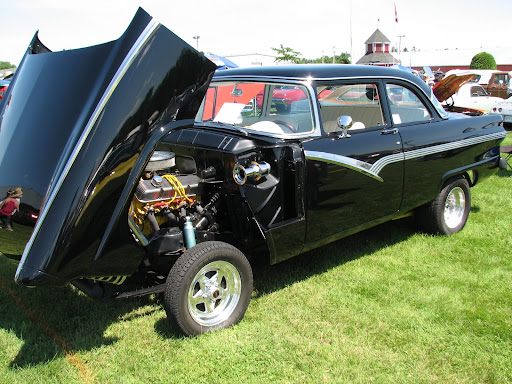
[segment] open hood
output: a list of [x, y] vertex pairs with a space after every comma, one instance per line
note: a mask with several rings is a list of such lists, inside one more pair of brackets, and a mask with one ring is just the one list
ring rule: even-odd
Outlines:
[[437, 99], [441, 102], [445, 101], [460, 89], [460, 87], [468, 82], [476, 76], [475, 74], [466, 74], [464, 75], [452, 74], [435, 84], [433, 88], [433, 92]]
[[127, 30], [118, 40], [92, 47], [53, 53], [41, 43], [36, 33], [6, 94], [0, 103], [0, 194], [20, 185], [31, 200], [24, 202], [42, 209], [31, 238], [26, 247], [16, 275], [17, 282], [29, 285], [64, 284], [78, 277], [113, 275], [113, 265], [116, 273], [132, 273], [141, 260], [142, 252], [128, 235], [126, 214], [134, 187], [158, 140], [175, 128], [192, 124], [215, 68], [213, 63], [153, 19], [144, 10], [139, 9]]

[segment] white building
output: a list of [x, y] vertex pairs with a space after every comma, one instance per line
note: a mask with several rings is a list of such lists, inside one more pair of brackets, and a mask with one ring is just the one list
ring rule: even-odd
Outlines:
[[246, 67], [267, 66], [276, 65], [275, 59], [276, 57], [275, 55], [271, 55], [255, 53], [250, 53], [244, 54], [223, 55], [228, 59], [236, 64], [240, 67]]

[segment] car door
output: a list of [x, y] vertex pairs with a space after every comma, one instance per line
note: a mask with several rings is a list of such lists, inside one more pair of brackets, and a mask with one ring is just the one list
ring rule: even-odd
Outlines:
[[[345, 233], [350, 233], [365, 225], [394, 214], [399, 210], [402, 196], [403, 180], [403, 160], [402, 143], [399, 131], [389, 125], [389, 115], [382, 107], [383, 88], [379, 81], [372, 82], [339, 82], [335, 84], [324, 84], [317, 87], [322, 133], [320, 137], [303, 143], [306, 160], [306, 189], [307, 227], [306, 244], [334, 237], [341, 237]], [[341, 116], [352, 123], [340, 128], [336, 122]]]
[[499, 97], [503, 98], [507, 98], [507, 86], [509, 77], [508, 73], [497, 73], [492, 76], [488, 87], [488, 91], [491, 96]]

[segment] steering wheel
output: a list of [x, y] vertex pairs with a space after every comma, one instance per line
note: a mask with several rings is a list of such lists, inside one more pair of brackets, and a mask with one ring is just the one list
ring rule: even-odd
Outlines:
[[297, 130], [294, 126], [289, 123], [282, 120], [272, 120], [273, 122], [277, 124], [285, 127], [291, 131], [292, 133], [296, 133], [297, 131]]

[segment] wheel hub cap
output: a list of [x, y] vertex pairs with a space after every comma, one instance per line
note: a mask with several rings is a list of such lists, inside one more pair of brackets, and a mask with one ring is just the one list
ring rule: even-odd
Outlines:
[[187, 304], [188, 310], [193, 319], [199, 324], [205, 326], [214, 326], [219, 324], [228, 319], [236, 307], [240, 299], [242, 284], [240, 275], [235, 266], [228, 262], [224, 261], [215, 261], [204, 266], [195, 276], [190, 286], [187, 299]]
[[458, 187], [454, 187], [449, 193], [446, 199], [444, 211], [444, 219], [447, 226], [452, 229], [458, 226], [462, 222], [465, 211], [465, 194], [462, 188]]

